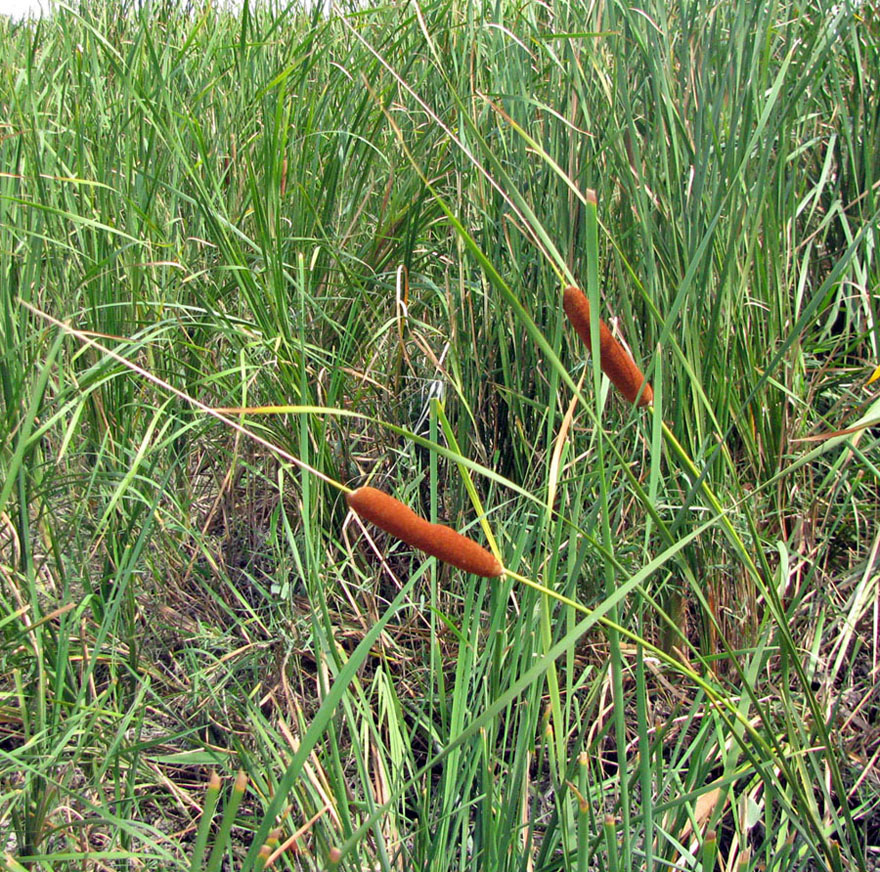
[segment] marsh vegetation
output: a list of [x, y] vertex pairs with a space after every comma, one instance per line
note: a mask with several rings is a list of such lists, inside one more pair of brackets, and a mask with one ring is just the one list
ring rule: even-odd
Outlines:
[[[209, 5], [84, 3], [37, 23], [0, 22], [0, 853], [5, 869], [260, 869], [711, 870], [876, 869], [880, 847], [878, 588], [878, 263], [880, 22], [869, 4], [534, 2], [430, 0], [313, 12], [271, 3], [233, 13]], [[476, 576], [424, 554], [380, 528], [350, 510], [344, 493], [368, 485], [392, 495], [425, 521], [455, 529], [482, 546], [490, 569]], [[621, 397], [584, 345], [609, 333], [648, 383]], [[571, 327], [562, 306], [566, 286], [581, 288], [592, 311]]]

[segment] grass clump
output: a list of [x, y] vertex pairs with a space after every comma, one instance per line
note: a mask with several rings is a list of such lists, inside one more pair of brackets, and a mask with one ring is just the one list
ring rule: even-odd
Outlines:
[[[11, 869], [257, 869], [872, 869], [878, 854], [877, 601], [876, 304], [878, 26], [864, 5], [774, 5], [476, 4], [434, 0], [419, 5], [325, 10], [263, 4], [234, 14], [211, 4], [61, 7], [41, 23], [0, 22], [0, 775], [1, 864]], [[572, 332], [559, 304], [561, 287], [575, 287], [645, 364], [616, 400], [604, 350], [584, 362], [589, 315]], [[381, 538], [368, 549], [342, 494], [377, 475], [418, 523], [384, 529], [418, 550]], [[492, 572], [461, 572], [436, 537], [454, 535], [476, 547]]]

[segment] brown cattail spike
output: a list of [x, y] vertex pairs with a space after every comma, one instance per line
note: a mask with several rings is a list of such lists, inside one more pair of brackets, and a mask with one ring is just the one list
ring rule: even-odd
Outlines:
[[361, 517], [371, 522], [393, 536], [416, 548], [468, 572], [485, 577], [498, 577], [503, 571], [503, 567], [493, 555], [477, 543], [448, 527], [428, 522], [392, 496], [372, 487], [364, 487], [347, 494], [348, 506]]
[[[600, 318], [599, 323], [600, 348], [599, 352], [601, 369], [615, 386], [631, 404], [639, 397], [639, 406], [648, 406], [653, 404], [653, 390], [630, 355], [614, 337], [604, 322]], [[586, 297], [580, 289], [574, 286], [570, 286], [565, 289], [563, 297], [563, 307], [567, 317], [585, 345], [591, 350], [590, 313], [590, 306]]]

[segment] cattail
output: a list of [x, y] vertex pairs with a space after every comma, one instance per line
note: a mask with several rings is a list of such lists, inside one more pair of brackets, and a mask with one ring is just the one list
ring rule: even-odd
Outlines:
[[428, 522], [392, 496], [372, 487], [363, 487], [347, 495], [347, 501], [350, 508], [360, 516], [402, 541], [458, 568], [482, 577], [498, 577], [504, 568], [491, 553], [474, 541], [446, 526]]
[[[639, 406], [648, 406], [653, 404], [653, 390], [630, 355], [614, 337], [604, 322], [600, 318], [599, 323], [600, 351], [599, 352], [601, 369], [630, 403], [635, 402], [640, 390]], [[566, 315], [587, 348], [591, 350], [590, 315], [590, 306], [586, 297], [580, 289], [574, 286], [570, 286], [565, 289], [563, 297], [563, 307]]]

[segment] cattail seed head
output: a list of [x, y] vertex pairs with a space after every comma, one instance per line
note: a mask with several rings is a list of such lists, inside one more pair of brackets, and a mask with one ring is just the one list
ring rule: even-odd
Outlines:
[[402, 541], [458, 568], [483, 577], [498, 577], [503, 571], [503, 567], [491, 553], [477, 543], [447, 526], [428, 522], [392, 496], [372, 487], [363, 487], [347, 495], [348, 505], [355, 513]]
[[[601, 369], [615, 386], [631, 404], [638, 398], [639, 406], [648, 406], [653, 404], [653, 390], [630, 355], [615, 338], [605, 323], [600, 318], [599, 323], [600, 348], [599, 352]], [[563, 308], [567, 317], [585, 345], [591, 350], [590, 313], [589, 301], [580, 289], [574, 286], [570, 286], [565, 289], [563, 296]]]

